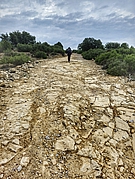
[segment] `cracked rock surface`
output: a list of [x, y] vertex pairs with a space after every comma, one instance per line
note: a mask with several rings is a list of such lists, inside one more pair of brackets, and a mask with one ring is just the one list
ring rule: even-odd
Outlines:
[[[135, 177], [135, 87], [134, 83], [126, 82], [124, 78], [120, 77], [113, 77], [108, 75], [93, 61], [87, 61], [77, 54], [72, 54], [71, 63], [67, 63], [67, 57], [44, 60], [26, 67], [14, 68], [11, 73], [0, 70], [0, 178], [7, 179], [68, 179], [134, 179]], [[21, 79], [19, 76], [21, 73]]]

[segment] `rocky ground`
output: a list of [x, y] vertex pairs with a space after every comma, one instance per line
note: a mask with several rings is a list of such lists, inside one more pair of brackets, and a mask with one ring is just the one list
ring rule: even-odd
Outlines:
[[133, 82], [127, 82], [123, 77], [113, 77], [108, 75], [98, 66], [92, 61], [87, 61], [82, 59], [81, 55], [73, 54], [71, 59], [71, 63], [67, 63], [67, 57], [44, 60], [13, 68], [7, 71], [1, 69], [0, 74], [0, 152], [0, 178], [5, 179], [68, 179], [134, 179], [135, 177], [135, 86]]

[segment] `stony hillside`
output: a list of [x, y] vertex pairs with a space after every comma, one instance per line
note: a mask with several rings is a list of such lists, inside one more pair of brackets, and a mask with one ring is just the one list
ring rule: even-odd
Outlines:
[[67, 57], [44, 60], [20, 67], [12, 68], [7, 72], [1, 70], [0, 75], [0, 153], [0, 178], [5, 179], [68, 179], [135, 179], [135, 89], [134, 83], [128, 82], [122, 77], [113, 77], [106, 75], [104, 71], [92, 61], [87, 61], [82, 59], [81, 55], [73, 54], [71, 59], [71, 63], [67, 63]]

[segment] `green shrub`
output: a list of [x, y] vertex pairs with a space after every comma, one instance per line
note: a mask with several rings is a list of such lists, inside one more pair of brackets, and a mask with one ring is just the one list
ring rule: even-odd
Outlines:
[[42, 59], [40, 58], [46, 59], [47, 57], [46, 53], [42, 51], [37, 51], [34, 56], [37, 58], [39, 58]]
[[128, 73], [135, 73], [135, 55], [133, 54], [129, 55], [127, 55], [124, 59], [128, 67]]
[[4, 55], [7, 56], [13, 56], [14, 52], [10, 49], [8, 49], [4, 51]]
[[83, 58], [87, 59], [88, 60], [94, 59], [99, 55], [105, 51], [102, 49], [91, 49], [82, 53]]
[[24, 44], [18, 44], [17, 47], [18, 52], [31, 52], [32, 50], [32, 45]]
[[95, 60], [96, 63], [100, 65], [106, 65], [106, 62], [107, 64], [110, 59], [112, 62], [112, 59], [119, 59], [123, 58], [123, 55], [116, 52], [118, 51], [115, 50], [110, 50], [112, 51], [108, 51], [104, 53], [102, 53], [98, 56], [97, 57]]
[[59, 46], [55, 47], [57, 46], [53, 47], [53, 52], [57, 54], [61, 54], [63, 57], [65, 55], [65, 51], [61, 48]]
[[10, 42], [4, 40], [0, 42], [0, 53], [1, 53], [7, 50], [11, 50], [12, 47]]
[[118, 60], [116, 60], [110, 64], [107, 69], [107, 73], [114, 76], [126, 76], [127, 75], [127, 71], [128, 67], [127, 65], [124, 61]]
[[30, 57], [24, 54], [17, 54], [19, 55], [11, 56], [12, 57], [5, 56], [1, 59], [0, 63], [3, 64], [10, 64], [8, 63], [15, 65], [15, 66], [20, 65], [29, 61], [30, 61]]

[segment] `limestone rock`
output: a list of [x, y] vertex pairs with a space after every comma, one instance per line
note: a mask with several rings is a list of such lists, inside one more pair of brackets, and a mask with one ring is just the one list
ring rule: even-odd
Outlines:
[[121, 118], [117, 117], [115, 118], [116, 122], [116, 128], [118, 128], [122, 130], [128, 131], [128, 133], [130, 129], [128, 123], [122, 120]]
[[80, 171], [85, 174], [91, 173], [92, 169], [92, 167], [90, 163], [90, 159], [86, 158], [83, 158], [82, 156], [81, 160], [83, 161], [82, 167], [81, 165]]
[[8, 145], [8, 149], [12, 150], [10, 151], [16, 152], [20, 149], [22, 149], [22, 146], [21, 146], [14, 144], [11, 143]]
[[29, 163], [29, 157], [22, 157], [21, 162], [20, 160], [20, 165], [26, 167]]
[[74, 140], [70, 137], [68, 136], [62, 139], [58, 140], [57, 139], [55, 146], [56, 150], [63, 150], [61, 151], [74, 150], [75, 149], [75, 145], [74, 147], [75, 143]]
[[118, 141], [124, 140], [129, 138], [129, 136], [127, 132], [122, 130], [118, 130], [118, 131], [114, 133], [114, 138], [117, 142]]

